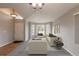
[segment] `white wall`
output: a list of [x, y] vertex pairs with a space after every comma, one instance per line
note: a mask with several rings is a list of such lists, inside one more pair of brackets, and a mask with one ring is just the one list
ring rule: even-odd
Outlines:
[[41, 23], [52, 22], [53, 18], [49, 16], [40, 14], [44, 11], [40, 12], [38, 11], [36, 12], [26, 19], [25, 26], [25, 39], [28, 40], [29, 35], [28, 31], [29, 32], [28, 28], [29, 30], [28, 26], [28, 22], [34, 22]]
[[74, 14], [75, 20], [75, 43], [79, 44], [79, 14], [75, 15]]
[[12, 18], [9, 16], [5, 14], [1, 13], [0, 14], [0, 47], [1, 47], [12, 42], [13, 42], [13, 24], [11, 20]]
[[[79, 11], [79, 7], [75, 7], [77, 8], [74, 8], [59, 18], [55, 21], [55, 25], [56, 23], [60, 24], [60, 34], [56, 34], [56, 35], [61, 36], [64, 42], [64, 48], [66, 49], [74, 55], [79, 55], [79, 44], [76, 44], [75, 41], [75, 25], [74, 21], [75, 21], [73, 14]], [[79, 40], [78, 39], [78, 41], [79, 41]]]

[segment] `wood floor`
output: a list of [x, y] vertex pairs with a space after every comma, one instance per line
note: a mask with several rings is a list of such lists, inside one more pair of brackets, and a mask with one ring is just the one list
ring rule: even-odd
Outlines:
[[21, 42], [17, 43], [12, 43], [7, 45], [0, 48], [0, 56], [6, 56], [7, 55], [12, 51], [18, 46], [19, 46], [19, 45]]

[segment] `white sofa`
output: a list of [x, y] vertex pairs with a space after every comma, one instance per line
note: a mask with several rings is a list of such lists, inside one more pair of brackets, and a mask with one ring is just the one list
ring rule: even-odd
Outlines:
[[47, 37], [47, 40], [50, 46], [57, 46], [54, 44], [54, 40], [58, 38], [54, 37]]
[[28, 51], [27, 49], [28, 54], [47, 54], [48, 50], [47, 45], [46, 38], [41, 38], [41, 40], [30, 40], [30, 42], [28, 46]]
[[[55, 46], [57, 45], [53, 42], [56, 40], [58, 40], [58, 37], [47, 37], [47, 40], [50, 46]], [[61, 37], [59, 40], [62, 42], [62, 41]]]

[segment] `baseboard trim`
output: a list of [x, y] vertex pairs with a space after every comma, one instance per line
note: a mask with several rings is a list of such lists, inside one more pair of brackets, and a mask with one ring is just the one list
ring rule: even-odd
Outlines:
[[0, 46], [1, 47], [5, 46], [11, 43], [13, 43], [13, 41], [11, 41], [7, 43]]
[[72, 56], [77, 56], [69, 50], [65, 48], [64, 49], [69, 52]]

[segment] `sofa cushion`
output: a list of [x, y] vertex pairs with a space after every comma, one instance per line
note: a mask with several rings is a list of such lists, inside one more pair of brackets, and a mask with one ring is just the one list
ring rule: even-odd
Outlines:
[[62, 42], [58, 40], [59, 41], [55, 40], [54, 41], [55, 45], [56, 43], [56, 47], [62, 47], [64, 45], [63, 42]]
[[49, 37], [56, 37], [56, 36], [50, 33], [49, 32]]

